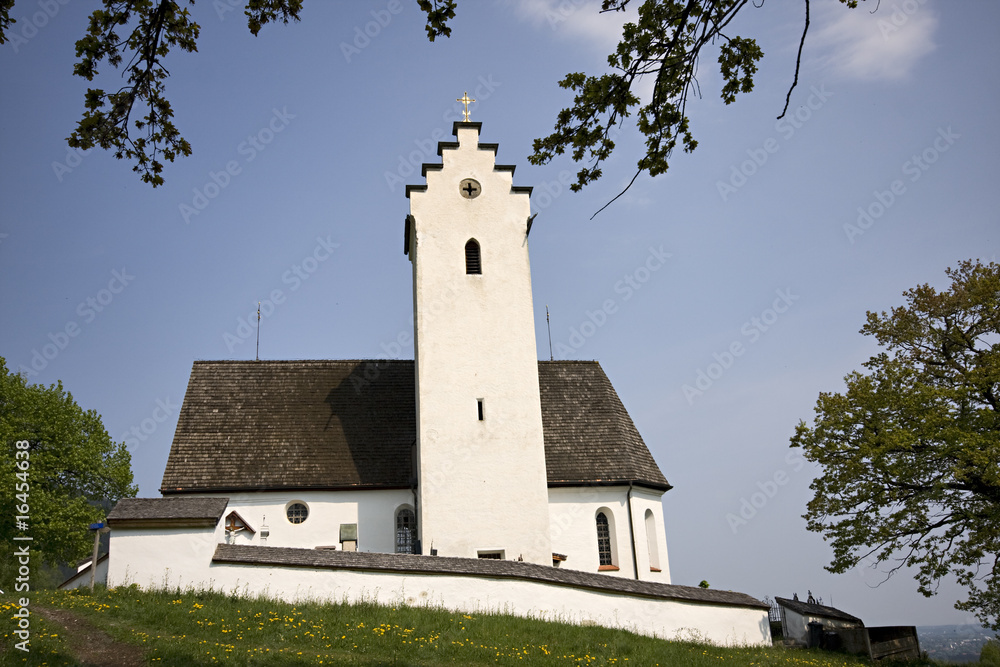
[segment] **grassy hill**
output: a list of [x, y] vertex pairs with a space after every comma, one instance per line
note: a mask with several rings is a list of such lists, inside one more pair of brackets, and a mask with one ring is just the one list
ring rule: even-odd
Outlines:
[[595, 626], [583, 627], [490, 613], [461, 614], [430, 608], [334, 604], [286, 604], [266, 599], [191, 592], [144, 592], [132, 587], [107, 590], [68, 592], [32, 591], [30, 603], [30, 654], [14, 649], [17, 606], [12, 595], [0, 597], [0, 614], [4, 619], [0, 664], [46, 666], [94, 664], [122, 667], [137, 665], [272, 665], [276, 667], [315, 665], [555, 665], [716, 666], [721, 665], [844, 667], [871, 664], [866, 660], [833, 653], [775, 648], [721, 648], [688, 641], [664, 641]]

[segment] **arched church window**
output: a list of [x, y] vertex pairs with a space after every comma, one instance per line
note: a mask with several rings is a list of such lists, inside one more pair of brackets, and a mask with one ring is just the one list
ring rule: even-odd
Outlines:
[[466, 266], [466, 270], [467, 274], [482, 274], [481, 265], [480, 247], [477, 241], [470, 239], [465, 246]]
[[652, 510], [648, 509], [645, 512], [644, 520], [646, 532], [650, 569], [653, 573], [661, 571], [659, 562], [658, 547], [658, 542], [656, 534], [655, 519]]
[[598, 541], [599, 565], [603, 567], [609, 566], [613, 566], [613, 558], [612, 553], [609, 520], [607, 516], [604, 512], [598, 512], [596, 516], [596, 521]]
[[396, 516], [396, 522], [395, 553], [415, 553], [416, 541], [416, 519], [414, 511], [406, 506], [398, 510]]
[[309, 512], [308, 507], [303, 503], [299, 502], [295, 502], [288, 505], [286, 509], [286, 516], [289, 522], [293, 524], [300, 524], [304, 522], [308, 516]]

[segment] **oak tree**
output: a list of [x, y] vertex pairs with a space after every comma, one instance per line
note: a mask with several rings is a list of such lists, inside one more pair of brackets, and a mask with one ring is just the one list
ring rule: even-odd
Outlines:
[[800, 422], [790, 442], [823, 470], [811, 486], [815, 493], [807, 506], [807, 527], [831, 543], [834, 557], [827, 570], [841, 573], [863, 564], [885, 564], [889, 575], [903, 567], [915, 567], [919, 592], [931, 596], [943, 577], [953, 574], [969, 595], [955, 607], [974, 612], [982, 622], [1000, 631], [1000, 402], [1000, 264], [965, 261], [948, 271], [951, 288], [940, 292], [925, 284], [904, 292], [906, 304], [887, 313], [869, 313], [861, 333], [873, 336], [885, 350], [864, 363], [865, 371], [848, 374], [845, 393], [820, 393], [812, 426]]
[[[617, 50], [608, 56], [609, 72], [598, 75], [569, 73], [558, 84], [575, 93], [572, 105], [558, 113], [553, 133], [535, 140], [530, 162], [541, 165], [568, 151], [575, 162], [583, 164], [571, 189], [577, 191], [602, 176], [602, 165], [615, 148], [615, 136], [628, 117], [637, 114], [637, 130], [645, 138], [646, 152], [638, 162], [635, 178], [644, 171], [653, 176], [666, 172], [671, 154], [678, 145], [688, 153], [698, 146], [690, 127], [687, 105], [692, 94], [698, 95], [697, 65], [709, 45], [719, 44], [718, 66], [722, 77], [721, 98], [728, 104], [753, 89], [757, 66], [764, 54], [754, 38], [728, 34], [728, 29], [735, 17], [750, 5], [750, 0], [637, 0], [637, 21], [625, 24]], [[163, 162], [191, 154], [192, 147], [173, 123], [173, 110], [165, 95], [166, 59], [172, 48], [195, 52], [200, 29], [181, 0], [100, 0], [100, 7], [92, 12], [85, 35], [76, 44], [75, 74], [93, 82], [103, 61], [120, 72], [126, 83], [115, 90], [89, 88], [85, 96], [83, 117], [69, 139], [69, 146], [86, 150], [96, 146], [112, 151], [117, 158], [130, 160], [141, 179], [155, 187], [163, 183]], [[244, 12], [250, 32], [255, 35], [268, 23], [299, 21], [303, 0], [246, 0]], [[451, 35], [449, 21], [455, 16], [458, 0], [415, 0], [427, 17], [426, 30], [429, 40]], [[0, 0], [0, 43], [19, 39], [11, 24], [12, 0]], [[802, 49], [810, 23], [810, 0], [803, 0], [804, 21], [794, 73], [785, 102], [785, 111], [797, 82]], [[601, 13], [624, 12], [633, 0], [602, 0]], [[652, 98], [642, 103], [636, 90], [641, 80], [652, 76]], [[857, 7], [859, 0], [838, 0], [849, 8]]]

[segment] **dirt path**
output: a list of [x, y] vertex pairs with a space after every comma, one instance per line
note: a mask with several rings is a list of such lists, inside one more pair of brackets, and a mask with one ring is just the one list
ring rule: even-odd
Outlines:
[[88, 621], [67, 610], [34, 606], [32, 610], [50, 623], [62, 628], [68, 652], [84, 667], [140, 667], [145, 664], [142, 651], [137, 646], [117, 641], [101, 630], [95, 627]]

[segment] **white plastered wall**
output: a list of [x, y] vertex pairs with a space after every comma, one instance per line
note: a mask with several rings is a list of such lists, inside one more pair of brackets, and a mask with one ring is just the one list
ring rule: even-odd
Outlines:
[[[636, 542], [636, 553], [639, 571], [639, 579], [664, 583], [671, 583], [667, 546], [666, 542], [662, 500], [662, 492], [636, 486], [632, 487], [632, 508]], [[648, 511], [651, 519], [645, 519]], [[659, 569], [658, 573], [654, 568]], [[655, 564], [651, 559], [655, 559]]]
[[[553, 551], [567, 556], [567, 560], [559, 565], [564, 568], [636, 579], [636, 571], [633, 560], [628, 511], [628, 486], [586, 486], [549, 488], [550, 531]], [[633, 486], [632, 497], [633, 529], [637, 546], [635, 556], [640, 580], [670, 583], [670, 578], [666, 544], [664, 536], [661, 493]], [[597, 542], [596, 514], [603, 510], [609, 516], [613, 561], [619, 570], [600, 570]], [[651, 571], [645, 521], [645, 510], [652, 511], [660, 572]]]
[[143, 588], [166, 588], [211, 587], [207, 580], [208, 567], [218, 541], [217, 534], [222, 524], [221, 519], [217, 526], [201, 528], [134, 528], [112, 527], [109, 551], [108, 588], [136, 584]]
[[[72, 577], [58, 587], [61, 590], [67, 590], [88, 587], [89, 589], [91, 578], [91, 566], [89, 562], [79, 567], [76, 575]], [[94, 575], [95, 584], [105, 585], [107, 580], [109, 563], [109, 559], [99, 560]]]
[[[443, 168], [427, 170], [427, 190], [410, 192], [410, 210], [414, 220], [409, 243], [413, 269], [419, 483], [418, 524], [423, 554], [435, 549], [442, 556], [476, 557], [479, 551], [502, 550], [506, 558], [551, 565], [546, 479], [526, 225], [530, 210], [528, 194], [512, 194], [512, 172], [494, 170], [494, 151], [478, 148], [478, 131], [474, 126], [458, 125], [459, 148], [443, 150]], [[472, 238], [480, 244], [482, 275], [466, 274], [465, 245]], [[462, 198], [458, 186], [466, 178], [476, 179], [482, 192], [474, 199]], [[484, 420], [478, 420], [477, 399], [484, 400]]]
[[[229, 503], [215, 532], [216, 542], [226, 542], [224, 519], [234, 509], [255, 531], [251, 538], [241, 534], [236, 544], [262, 544], [261, 530], [265, 521], [269, 532], [266, 546], [309, 548], [320, 546], [335, 546], [340, 549], [340, 524], [358, 524], [358, 551], [391, 553], [395, 551], [395, 512], [401, 505], [413, 509], [413, 494], [409, 489], [392, 490], [256, 492], [252, 493], [201, 494], [205, 497], [229, 497]], [[286, 509], [291, 502], [303, 502], [310, 511], [304, 523], [293, 524], [288, 521]]]

